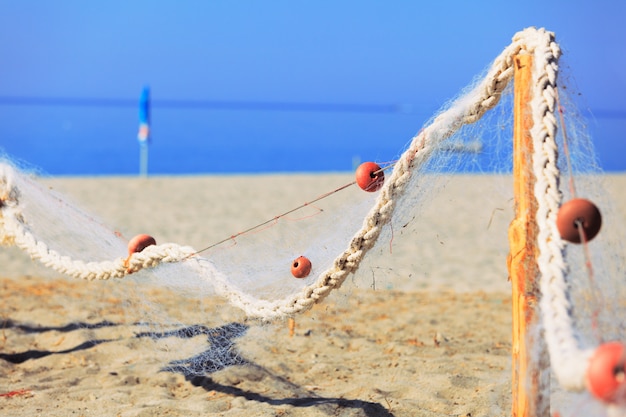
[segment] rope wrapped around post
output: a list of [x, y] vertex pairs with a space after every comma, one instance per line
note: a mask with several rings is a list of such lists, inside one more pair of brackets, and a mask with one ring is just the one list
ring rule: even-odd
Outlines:
[[534, 55], [533, 129], [535, 194], [538, 204], [537, 214], [539, 255], [538, 260], [541, 277], [541, 312], [550, 353], [559, 382], [567, 388], [580, 389], [584, 384], [583, 371], [589, 352], [580, 348], [571, 313], [566, 280], [567, 270], [563, 255], [563, 245], [555, 225], [555, 217], [561, 202], [559, 187], [559, 173], [556, 163], [556, 83], [560, 51], [553, 34], [542, 29], [529, 28], [515, 35], [512, 42], [493, 62], [485, 77], [469, 92], [457, 100], [417, 134], [395, 165], [391, 174], [381, 189], [374, 204], [363, 221], [361, 229], [351, 238], [345, 250], [335, 257], [332, 267], [318, 275], [316, 280], [296, 293], [277, 301], [260, 300], [236, 287], [192, 248], [173, 244], [150, 246], [126, 259], [121, 257], [110, 261], [90, 262], [72, 259], [50, 249], [45, 242], [38, 241], [31, 232], [21, 213], [19, 188], [12, 182], [12, 177], [19, 174], [10, 166], [0, 165], [0, 241], [6, 244], [14, 244], [48, 267], [76, 278], [89, 280], [119, 278], [169, 263], [187, 262], [215, 288], [216, 292], [244, 311], [250, 319], [270, 320], [292, 316], [308, 310], [342, 285], [350, 273], [357, 270], [363, 258], [378, 240], [384, 227], [391, 221], [399, 197], [403, 195], [412, 176], [416, 175], [438, 146], [464, 125], [476, 122], [487, 111], [497, 105], [504, 90], [512, 79], [514, 70], [514, 56], [522, 52]]

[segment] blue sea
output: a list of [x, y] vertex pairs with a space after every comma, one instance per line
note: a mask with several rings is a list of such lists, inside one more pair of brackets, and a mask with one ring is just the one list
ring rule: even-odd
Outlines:
[[[148, 148], [148, 174], [153, 175], [290, 173], [307, 172], [349, 172], [360, 162], [369, 160], [381, 162], [392, 161], [398, 157], [411, 139], [432, 114], [432, 110], [392, 112], [344, 111], [333, 112], [311, 111], [188, 109], [155, 109], [151, 113], [151, 138]], [[88, 175], [135, 175], [139, 173], [138, 118], [136, 108], [114, 107], [29, 106], [0, 106], [0, 151], [21, 165], [25, 165], [45, 175], [77, 176]], [[478, 154], [460, 169], [466, 171], [488, 172], [507, 166], [509, 154], [498, 151], [494, 153]], [[613, 150], [615, 142], [608, 141], [599, 148], [602, 168], [608, 171], [624, 171], [626, 165], [620, 153]]]

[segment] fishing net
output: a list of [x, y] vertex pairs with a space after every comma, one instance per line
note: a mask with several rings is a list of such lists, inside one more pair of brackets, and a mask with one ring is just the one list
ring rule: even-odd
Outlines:
[[[437, 226], [421, 222], [431, 200], [454, 173], [483, 171], [502, 174], [501, 191], [506, 207], [485, 208], [487, 218], [508, 216], [512, 211], [510, 174], [512, 162], [514, 56], [527, 54], [534, 57], [532, 86], [533, 154], [525, 156], [532, 160], [537, 203], [538, 255], [541, 295], [540, 334], [545, 335], [555, 379], [551, 395], [562, 399], [559, 408], [567, 416], [567, 404], [573, 404], [570, 395], [584, 395], [586, 366], [595, 348], [605, 341], [624, 339], [622, 289], [618, 283], [623, 275], [619, 227], [621, 220], [607, 197], [601, 173], [576, 105], [558, 72], [561, 53], [552, 33], [531, 28], [517, 34], [506, 49], [471, 86], [424, 125], [399, 154], [388, 156], [392, 162], [382, 163], [369, 175], [372, 181], [385, 176], [380, 190], [365, 190], [343, 175], [332, 176], [327, 184], [315, 184], [293, 196], [296, 206], [270, 209], [273, 214], [254, 224], [237, 226], [233, 235], [184, 243], [159, 243], [128, 253], [128, 231], [118, 231], [82, 209], [35, 176], [5, 160], [0, 167], [0, 238], [5, 245], [18, 247], [46, 267], [72, 277], [87, 280], [113, 280], [143, 314], [138, 320], [155, 339], [174, 331], [179, 338], [209, 337], [213, 349], [169, 365], [190, 374], [201, 374], [240, 362], [231, 346], [250, 324], [261, 324], [294, 317], [320, 303], [348, 280], [354, 286], [403, 288], [403, 281], [423, 279], [418, 271], [393, 269], [394, 243], [406, 236], [432, 246]], [[555, 220], [561, 203], [581, 195], [600, 206], [605, 226], [597, 240], [580, 245], [567, 244], [558, 233]], [[177, 315], [167, 314], [150, 295], [165, 289], [187, 300]], [[471, 269], [472, 259], [467, 259], [448, 236], [450, 250], [457, 252], [460, 269]], [[309, 259], [311, 270], [296, 278], [291, 268]], [[186, 311], [202, 314], [205, 325], [190, 326]], [[260, 201], [271, 206], [272, 198], [251, 198], [245, 210], [256, 210]], [[204, 202], [206, 217], [220, 210], [218, 201]], [[599, 403], [618, 415], [620, 409], [614, 400]], [[507, 274], [502, 265], [493, 265], [493, 275]], [[447, 265], [433, 265], [431, 270], [444, 275]], [[428, 258], [424, 257], [420, 268], [427, 269]], [[164, 195], [165, 203], [178, 197]], [[175, 219], [165, 226], [175, 230]], [[464, 207], [450, 207], [452, 213]], [[195, 190], [210, 195], [211, 190]], [[503, 260], [508, 250], [501, 248]]]

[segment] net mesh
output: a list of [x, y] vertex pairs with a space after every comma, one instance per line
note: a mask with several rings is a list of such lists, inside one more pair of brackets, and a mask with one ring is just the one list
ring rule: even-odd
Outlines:
[[[192, 243], [194, 247], [168, 243], [156, 245], [127, 257], [127, 232], [114, 229], [6, 160], [0, 165], [1, 235], [4, 245], [17, 245], [46, 266], [79, 278], [94, 279], [128, 278], [114, 285], [123, 285], [129, 302], [138, 304], [133, 309], [145, 313], [136, 319], [146, 330], [140, 334], [162, 343], [169, 337], [212, 341], [210, 350], [197, 353], [184, 362], [174, 361], [168, 365], [189, 374], [201, 374], [242, 362], [233, 348], [236, 339], [247, 330], [246, 320], [275, 320], [306, 311], [342, 285], [348, 276], [358, 286], [403, 286], [397, 277], [410, 278], [415, 271], [400, 271], [383, 260], [393, 254], [394, 238], [430, 233], [421, 221], [428, 203], [454, 173], [481, 170], [505, 174], [501, 182], [502, 205], [491, 211], [486, 228], [501, 210], [504, 218], [512, 213], [510, 173], [513, 159], [511, 141], [513, 128], [512, 57], [519, 53], [545, 54], [556, 49], [552, 33], [529, 29], [515, 36], [514, 41], [474, 84], [447, 105], [420, 130], [393, 163], [382, 164], [386, 180], [383, 190], [369, 194], [339, 175], [323, 186], [328, 192], [305, 190], [292, 198], [301, 205], [268, 218], [263, 216], [267, 208], [254, 206], [272, 200], [252, 197], [245, 210], [259, 210], [259, 222], [255, 225], [237, 225], [232, 230], [245, 230], [206, 246], [206, 238]], [[552, 309], [565, 308], [567, 323], [561, 326], [556, 312], [554, 322], [574, 337], [555, 340], [551, 353], [568, 352], [565, 358], [585, 362], [589, 351], [604, 341], [624, 339], [623, 313], [623, 286], [618, 285], [623, 269], [620, 227], [605, 227], [598, 241], [586, 246], [563, 246], [567, 277], [561, 293], [571, 306], [546, 305], [543, 312], [545, 331], [550, 332]], [[551, 139], [558, 150], [556, 189], [564, 201], [579, 195], [601, 206], [604, 224], [619, 225], [623, 222], [609, 200], [593, 147], [570, 91], [560, 81], [556, 108], [544, 111], [559, 127]], [[151, 298], [164, 288], [185, 297], [187, 304], [178, 317], [158, 313], [163, 311]], [[312, 260], [312, 271], [305, 279], [294, 279], [290, 270], [293, 260], [302, 255]], [[585, 386], [579, 374], [562, 376], [559, 368], [553, 370], [557, 383], [576, 391]], [[206, 326], [190, 326], [184, 310], [204, 311]], [[557, 53], [536, 65], [556, 69]], [[556, 81], [540, 74], [535, 82], [556, 86]], [[555, 389], [564, 399], [561, 405], [565, 413], [571, 395]], [[467, 267], [473, 260], [464, 258], [459, 247], [458, 263]], [[219, 210], [218, 203], [207, 201], [210, 210]], [[493, 266], [494, 274], [506, 274], [500, 266]], [[552, 235], [548, 244], [561, 242], [559, 237]], [[166, 227], [175, 230], [175, 218]]]

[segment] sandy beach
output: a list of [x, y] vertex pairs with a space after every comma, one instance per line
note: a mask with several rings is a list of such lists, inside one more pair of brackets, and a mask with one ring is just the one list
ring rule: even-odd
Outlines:
[[[262, 325], [207, 316], [206, 311], [220, 311], [221, 299], [202, 300], [199, 307], [162, 287], [149, 290], [154, 312], [184, 324], [176, 331], [156, 332], [146, 324], [137, 281], [85, 282], [60, 276], [35, 263], [13, 247], [0, 249], [0, 412], [4, 416], [413, 416], [510, 416], [511, 322], [510, 284], [507, 279], [506, 258], [508, 251], [507, 228], [513, 216], [511, 178], [482, 175], [451, 176], [424, 207], [422, 219], [409, 232], [395, 235], [393, 251], [371, 256], [364, 270], [321, 304], [297, 318], [293, 336], [285, 322]], [[198, 248], [244, 228], [258, 218], [270, 218], [280, 210], [302, 202], [297, 190], [307, 189], [314, 196], [352, 179], [348, 174], [317, 175], [213, 176], [132, 178], [120, 177], [43, 179], [45, 184], [63, 193], [128, 236], [147, 231], [162, 241], [181, 242]], [[611, 175], [604, 181], [622, 220], [626, 219], [626, 175]], [[191, 360], [203, 351], [205, 360]]]

